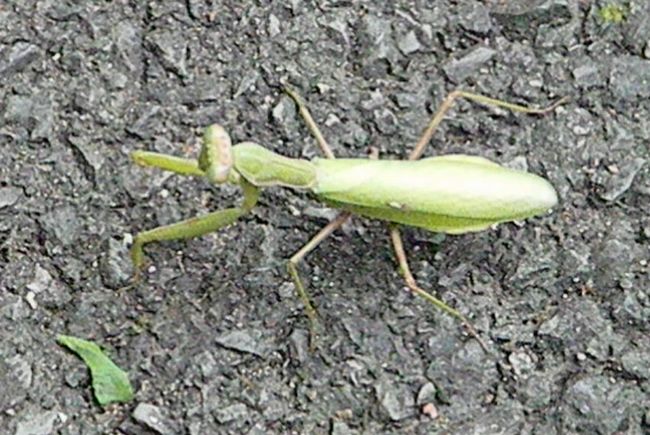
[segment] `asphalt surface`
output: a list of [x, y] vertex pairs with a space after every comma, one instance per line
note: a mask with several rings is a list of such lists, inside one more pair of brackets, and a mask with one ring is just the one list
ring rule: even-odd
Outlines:
[[[650, 5], [640, 1], [625, 2], [622, 22], [603, 12], [604, 2], [540, 1], [312, 2], [74, 2], [5, 0], [0, 6], [0, 394], [0, 432], [18, 434], [405, 433], [518, 434], [641, 434], [650, 432], [650, 301], [648, 272], [650, 224]], [[128, 155], [137, 148], [193, 157], [198, 152], [201, 129], [215, 121], [225, 126], [236, 141], [252, 140], [287, 156], [312, 158], [319, 152], [292, 103], [279, 89], [287, 82], [302, 94], [337, 156], [363, 156], [374, 146], [383, 158], [404, 158], [444, 96], [456, 87], [519, 103], [544, 106], [566, 95], [572, 100], [547, 116], [527, 116], [460, 101], [440, 128], [426, 154], [470, 153], [545, 176], [556, 188], [562, 201], [549, 215], [475, 234], [449, 237], [409, 228], [402, 233], [417, 280], [470, 318], [492, 352], [487, 355], [456, 321], [404, 290], [384, 224], [357, 218], [316, 249], [299, 268], [320, 313], [320, 335], [314, 351], [309, 351], [308, 322], [283, 263], [336, 214], [304, 193], [278, 188], [265, 189], [257, 208], [235, 225], [203, 238], [147, 246], [148, 265], [139, 284], [125, 289], [132, 272], [127, 250], [136, 232], [229, 206], [240, 199], [239, 189], [134, 166]], [[88, 370], [79, 359], [55, 343], [56, 334], [72, 335], [99, 343], [119, 366], [128, 371], [137, 393], [134, 402], [102, 409], [93, 399]]]

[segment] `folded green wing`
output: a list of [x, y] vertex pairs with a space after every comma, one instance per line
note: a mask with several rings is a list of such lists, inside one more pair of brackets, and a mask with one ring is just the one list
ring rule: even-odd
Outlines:
[[503, 167], [483, 158], [460, 155], [450, 155], [413, 161], [370, 160], [360, 159], [317, 159], [313, 162], [317, 169], [317, 184], [313, 191], [320, 197], [333, 205], [370, 217], [426, 228], [433, 231], [456, 233], [481, 230], [496, 223], [529, 217], [545, 212], [557, 203], [557, 194], [548, 181], [536, 175]]

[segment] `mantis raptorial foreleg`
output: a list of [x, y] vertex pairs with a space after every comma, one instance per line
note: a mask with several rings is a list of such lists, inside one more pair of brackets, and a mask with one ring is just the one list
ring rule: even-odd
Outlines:
[[192, 218], [172, 224], [155, 228], [150, 230], [138, 233], [135, 237], [131, 250], [132, 261], [135, 269], [135, 274], [136, 278], [144, 263], [143, 246], [148, 243], [153, 242], [186, 239], [197, 237], [216, 231], [234, 222], [246, 212], [243, 208], [231, 208], [214, 212], [203, 216]]
[[244, 189], [244, 205], [241, 207], [236, 207], [217, 211], [203, 216], [192, 218], [172, 224], [155, 228], [150, 230], [139, 233], [135, 236], [133, 244], [131, 248], [131, 255], [135, 270], [136, 276], [142, 267], [144, 258], [143, 253], [143, 246], [149, 242], [164, 241], [186, 239], [197, 237], [214, 232], [233, 223], [242, 216], [250, 211], [252, 207], [257, 201], [259, 189], [249, 185], [249, 187]]
[[[134, 276], [136, 280], [144, 262], [143, 246], [151, 242], [186, 239], [197, 237], [213, 232], [233, 223], [239, 218], [250, 211], [257, 201], [259, 196], [259, 189], [242, 178], [240, 185], [243, 191], [244, 198], [241, 206], [217, 211], [203, 216], [192, 218], [179, 222], [138, 233], [135, 237], [131, 249], [131, 256], [135, 271]], [[184, 159], [157, 153], [137, 151], [133, 153], [133, 158], [140, 166], [150, 166], [184, 175], [203, 175], [204, 171], [200, 169], [196, 160]]]
[[144, 151], [135, 151], [131, 153], [132, 160], [140, 166], [151, 167], [155, 167], [167, 171], [176, 173], [180, 175], [186, 175], [203, 176], [204, 172], [198, 167], [198, 162], [194, 159], [188, 159], [154, 152]]

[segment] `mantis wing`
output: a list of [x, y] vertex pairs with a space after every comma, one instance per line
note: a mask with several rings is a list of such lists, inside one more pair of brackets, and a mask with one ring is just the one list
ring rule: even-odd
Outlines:
[[335, 206], [366, 216], [425, 228], [436, 232], [459, 233], [482, 230], [496, 223], [529, 217], [545, 212], [557, 203], [557, 194], [548, 181], [536, 175], [503, 167], [484, 158], [461, 155], [450, 155], [411, 161], [367, 160], [363, 159], [317, 159], [313, 161], [317, 171], [317, 184], [313, 190], [319, 197]]

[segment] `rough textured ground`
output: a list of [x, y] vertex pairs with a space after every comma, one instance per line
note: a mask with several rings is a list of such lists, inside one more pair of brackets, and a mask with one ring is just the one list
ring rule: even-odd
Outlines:
[[[0, 6], [0, 248], [0, 432], [26, 434], [163, 433], [465, 433], [474, 434], [647, 433], [650, 429], [650, 304], [648, 271], [650, 228], [650, 7], [643, 1], [628, 2], [624, 22], [604, 22], [599, 11], [605, 2], [552, 0], [520, 2], [424, 1], [370, 2], [254, 2], [97, 2], [4, 0]], [[200, 128], [218, 120], [238, 140], [254, 140], [285, 155], [311, 157], [319, 152], [291, 103], [278, 89], [283, 80], [302, 92], [338, 156], [359, 156], [375, 145], [385, 159], [404, 157], [444, 95], [457, 86], [518, 102], [542, 105], [567, 94], [573, 100], [547, 117], [522, 116], [461, 102], [450, 115], [428, 150], [429, 155], [457, 152], [474, 153], [546, 176], [557, 187], [562, 203], [547, 216], [477, 234], [448, 237], [410, 229], [403, 232], [419, 282], [471, 317], [493, 352], [487, 356], [456, 322], [403, 290], [383, 224], [357, 219], [324, 243], [301, 268], [322, 317], [322, 334], [315, 352], [307, 350], [307, 321], [282, 263], [334, 214], [302, 193], [269, 188], [249, 218], [217, 234], [187, 242], [157, 244], [146, 248], [150, 264], [140, 285], [121, 291], [131, 272], [127, 251], [131, 236], [141, 230], [224, 207], [239, 200], [239, 190], [134, 167], [127, 154], [138, 148], [195, 156]], [[54, 343], [59, 332], [97, 341], [129, 373], [138, 393], [133, 404], [102, 409], [93, 402], [88, 372], [79, 360]]]

